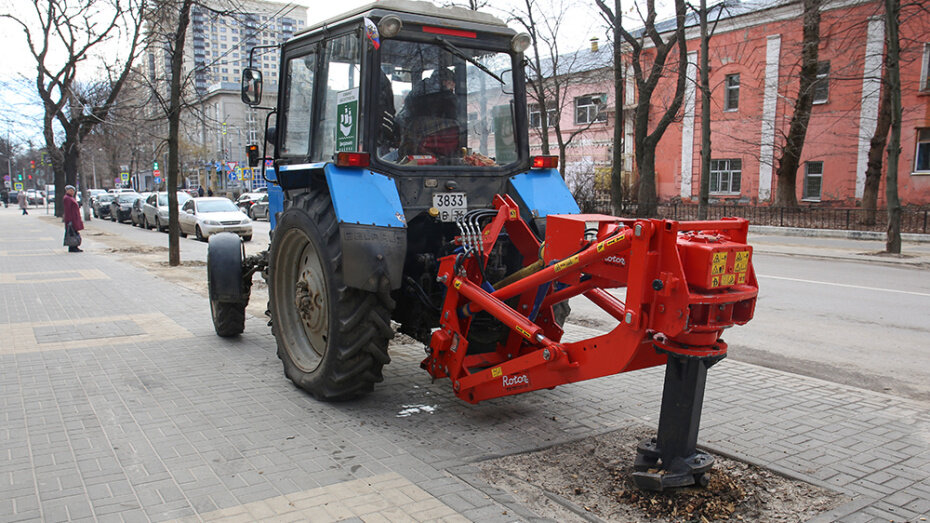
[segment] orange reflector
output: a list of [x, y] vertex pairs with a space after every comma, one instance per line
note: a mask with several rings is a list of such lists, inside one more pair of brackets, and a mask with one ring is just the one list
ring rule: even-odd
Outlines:
[[335, 164], [341, 167], [367, 167], [370, 163], [370, 156], [368, 153], [360, 152], [339, 152], [337, 154]]
[[559, 160], [559, 156], [535, 156], [531, 158], [531, 168], [536, 169], [554, 169], [558, 168]]

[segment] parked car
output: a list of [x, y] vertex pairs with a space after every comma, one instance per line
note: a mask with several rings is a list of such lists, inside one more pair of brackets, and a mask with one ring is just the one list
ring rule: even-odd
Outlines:
[[269, 219], [269, 213], [268, 204], [269, 196], [265, 194], [255, 202], [251, 207], [249, 211], [249, 216], [254, 220], [265, 219]]
[[251, 207], [262, 195], [262, 194], [254, 192], [250, 192], [241, 194], [235, 203], [243, 212], [248, 213]]
[[27, 197], [27, 201], [29, 205], [44, 205], [44, 198], [40, 192], [34, 189], [26, 190]]
[[12, 190], [10, 191], [9, 191], [7, 199], [8, 203], [12, 204], [16, 204], [18, 200], [18, 191]]
[[198, 240], [206, 241], [211, 235], [222, 232], [232, 232], [237, 234], [245, 241], [250, 241], [253, 233], [251, 220], [242, 213], [231, 200], [221, 197], [198, 197], [186, 202], [179, 213], [179, 223], [181, 235], [194, 234]]
[[96, 196], [96, 198], [91, 200], [94, 217], [101, 218], [109, 217], [110, 209], [110, 204], [116, 195], [103, 193]]
[[133, 226], [143, 226], [143, 209], [146, 199], [153, 193], [145, 192], [139, 194], [139, 198], [135, 200], [131, 207], [130, 214], [130, 221]]
[[112, 188], [107, 191], [111, 194], [133, 193], [137, 192], [134, 189], [130, 188]]
[[[143, 228], [148, 229], [154, 228], [159, 231], [163, 231], [167, 230], [169, 219], [169, 205], [167, 192], [158, 192], [150, 195], [146, 200], [143, 206], [143, 220], [142, 224]], [[179, 191], [177, 194], [179, 208], [192, 198], [186, 193]]]
[[[90, 197], [90, 203], [92, 207], [95, 205], [96, 200], [99, 195], [103, 194], [107, 194], [107, 191], [103, 189], [88, 189], [88, 193]], [[83, 191], [78, 191], [76, 195], [80, 195]]]
[[120, 223], [131, 218], [131, 211], [133, 203], [142, 196], [134, 192], [122, 192], [124, 193], [115, 194], [113, 199], [110, 204], [110, 216], [112, 220]]

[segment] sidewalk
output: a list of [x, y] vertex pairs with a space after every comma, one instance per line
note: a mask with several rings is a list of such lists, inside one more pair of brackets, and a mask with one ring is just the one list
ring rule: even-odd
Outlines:
[[[214, 336], [207, 299], [124, 262], [87, 237], [84, 254], [67, 254], [61, 244], [62, 228], [0, 208], [0, 458], [0, 521], [129, 521], [200, 520], [377, 521], [534, 521], [535, 515], [477, 477], [475, 463], [493, 456], [523, 452], [636, 423], [657, 424], [664, 369], [650, 369], [469, 406], [454, 397], [446, 380], [433, 383], [418, 367], [424, 348], [418, 344], [393, 343], [384, 381], [364, 400], [338, 404], [316, 402], [285, 379], [265, 319], [249, 318], [243, 336], [228, 340]], [[916, 521], [930, 513], [930, 405], [724, 359], [709, 372], [700, 440], [705, 446], [847, 494], [855, 500], [824, 519], [847, 521]], [[589, 336], [584, 328], [572, 327], [571, 336]]]
[[903, 240], [901, 255], [892, 255], [885, 253], [885, 241], [883, 236], [877, 239], [866, 239], [839, 237], [833, 233], [844, 233], [848, 231], [828, 231], [812, 229], [800, 229], [750, 226], [749, 241], [756, 253], [838, 259], [849, 261], [904, 266], [913, 266], [930, 268], [930, 236], [922, 235], [908, 235], [912, 238], [919, 237], [920, 241], [910, 240]]

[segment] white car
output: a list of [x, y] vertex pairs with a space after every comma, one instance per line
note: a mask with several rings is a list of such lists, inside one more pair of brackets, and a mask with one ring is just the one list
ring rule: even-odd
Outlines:
[[198, 240], [206, 241], [211, 235], [222, 232], [232, 232], [238, 234], [246, 242], [251, 240], [253, 232], [251, 220], [241, 212], [233, 202], [223, 197], [197, 197], [186, 202], [179, 213], [179, 223], [181, 235], [194, 234]]
[[[148, 229], [154, 227], [159, 231], [163, 231], [167, 230], [169, 222], [169, 205], [167, 192], [152, 193], [144, 202], [142, 212], [142, 222], [143, 228]], [[178, 205], [182, 206], [192, 198], [189, 195], [180, 191], [177, 193]], [[184, 213], [179, 212], [179, 216]]]

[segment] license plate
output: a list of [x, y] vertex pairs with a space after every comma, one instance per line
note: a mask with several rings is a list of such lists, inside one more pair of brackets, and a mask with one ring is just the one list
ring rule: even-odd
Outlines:
[[433, 207], [439, 210], [439, 217], [442, 222], [453, 222], [464, 215], [467, 211], [467, 198], [465, 193], [437, 193], [433, 195]]

